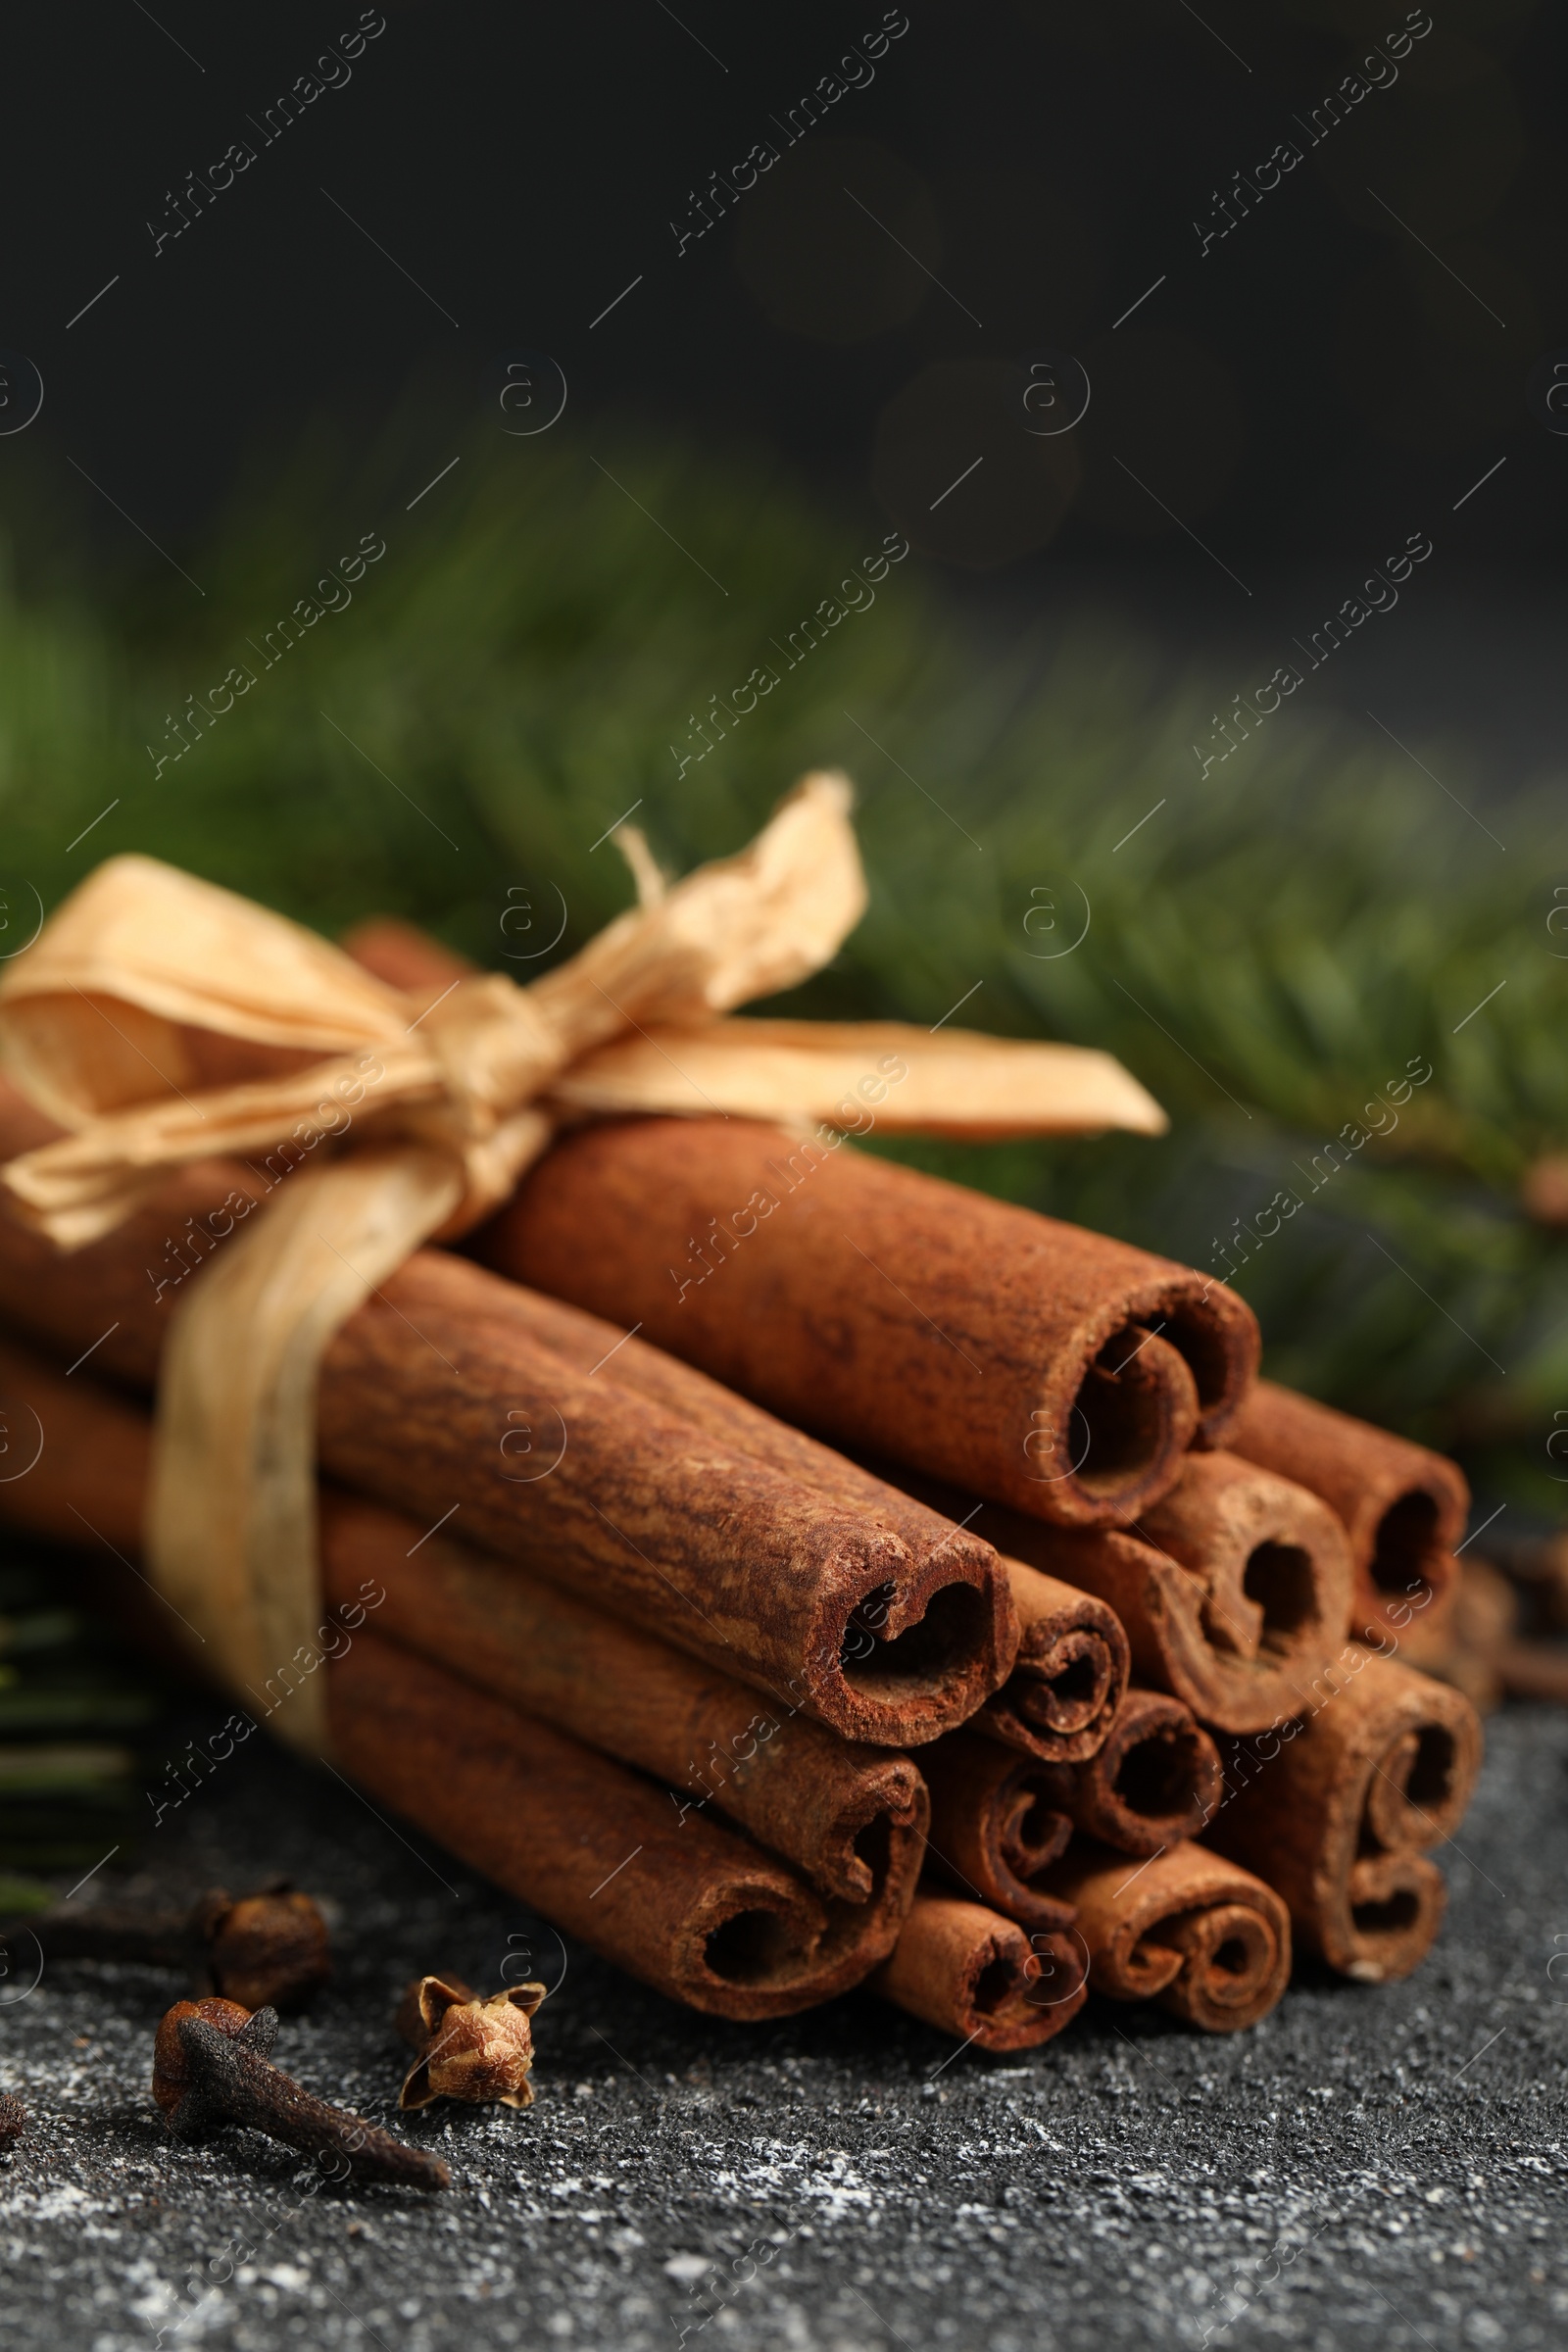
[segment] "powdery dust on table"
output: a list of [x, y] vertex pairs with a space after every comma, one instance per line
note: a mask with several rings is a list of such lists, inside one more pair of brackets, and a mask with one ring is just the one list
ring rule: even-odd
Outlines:
[[170, 2145], [147, 2090], [153, 2028], [179, 1986], [154, 1970], [57, 1963], [31, 1996], [0, 2011], [0, 2088], [24, 2096], [30, 2130], [0, 2175], [0, 2241], [9, 2345], [87, 2352], [165, 2346], [386, 2346], [392, 2352], [561, 2343], [649, 2352], [695, 2341], [795, 2352], [1037, 2352], [1037, 2346], [1558, 2346], [1566, 2330], [1564, 2090], [1568, 1955], [1568, 1716], [1520, 1706], [1491, 1719], [1482, 1786], [1455, 1847], [1443, 1849], [1450, 1917], [1430, 1964], [1410, 1982], [1377, 1989], [1310, 1976], [1257, 2030], [1226, 2038], [1185, 2033], [1160, 2014], [1093, 2002], [1073, 2032], [1020, 2062], [984, 2061], [862, 1993], [800, 2018], [745, 2030], [682, 2011], [574, 1948], [565, 1971], [554, 1933], [422, 1844], [412, 1851], [355, 1796], [275, 1753], [247, 1752], [150, 1841], [140, 1891], [174, 1896], [285, 1869], [335, 1906], [336, 1979], [307, 2018], [284, 2021], [277, 2060], [322, 2095], [388, 2119], [407, 2061], [391, 2017], [408, 1977], [443, 1966], [491, 1984], [506, 1961], [557, 1987], [536, 2018], [535, 2106], [401, 2125], [452, 2164], [449, 2193], [317, 2188], [287, 2151], [244, 2134], [190, 2148]]

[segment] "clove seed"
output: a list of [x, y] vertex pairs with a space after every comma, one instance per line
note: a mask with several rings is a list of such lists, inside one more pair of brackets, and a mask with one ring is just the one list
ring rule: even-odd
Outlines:
[[24, 2132], [27, 2121], [26, 2112], [19, 2098], [10, 2093], [0, 2093], [0, 2155], [8, 2155], [13, 2151]]
[[443, 2162], [395, 2138], [355, 2114], [320, 2100], [269, 2061], [278, 2028], [277, 2012], [267, 2007], [253, 2014], [235, 2002], [213, 1998], [174, 2004], [159, 2024], [151, 2088], [172, 2132], [196, 2137], [231, 2125], [245, 2126], [297, 2148], [332, 2159], [336, 2177], [436, 2188], [450, 2185], [450, 2171]]
[[518, 2109], [532, 2104], [533, 2090], [528, 2079], [533, 2057], [530, 2019], [546, 1996], [546, 1987], [538, 1982], [510, 1986], [482, 2000], [460, 1978], [428, 1975], [408, 1984], [396, 2017], [397, 2031], [419, 2054], [401, 2090], [399, 2108], [415, 2111], [443, 2096], [472, 2103], [498, 2103]]

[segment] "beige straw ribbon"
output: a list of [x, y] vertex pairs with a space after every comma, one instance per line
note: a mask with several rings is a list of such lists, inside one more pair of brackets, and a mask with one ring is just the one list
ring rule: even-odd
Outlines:
[[906, 1074], [875, 1114], [882, 1127], [981, 1136], [1163, 1128], [1159, 1107], [1108, 1054], [900, 1025], [722, 1020], [733, 1006], [797, 986], [830, 960], [867, 904], [843, 776], [806, 777], [747, 850], [665, 887], [639, 835], [624, 844], [641, 899], [564, 964], [524, 989], [500, 974], [466, 977], [430, 1005], [389, 988], [315, 933], [233, 894], [139, 855], [108, 859], [63, 904], [0, 983], [0, 1058], [17, 1087], [69, 1132], [0, 1170], [12, 1211], [70, 1250], [111, 1231], [181, 1164], [344, 1133], [221, 1249], [173, 1313], [164, 1358], [147, 1548], [154, 1581], [204, 1635], [236, 1693], [296, 1686], [276, 1728], [311, 1753], [326, 1748], [324, 1677], [313, 1672], [319, 1614], [314, 1435], [318, 1365], [336, 1330], [423, 1241], [460, 1236], [505, 1200], [564, 1120], [636, 1111], [770, 1118], [854, 1129], [866, 1121], [864, 1076], [893, 1058]]

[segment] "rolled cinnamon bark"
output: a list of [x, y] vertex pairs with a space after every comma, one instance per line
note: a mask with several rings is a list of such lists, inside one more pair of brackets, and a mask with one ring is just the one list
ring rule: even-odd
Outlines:
[[1076, 1931], [1089, 1950], [1089, 1982], [1095, 1989], [1120, 2001], [1153, 1999], [1187, 2022], [1211, 2032], [1239, 2031], [1255, 2023], [1275, 2006], [1284, 1991], [1291, 1969], [1291, 1922], [1285, 1905], [1271, 1886], [1200, 1845], [1184, 1841], [1142, 1863], [1087, 1840], [1076, 1840], [1052, 1875], [1054, 1889], [1077, 1907]]
[[1084, 2003], [1087, 1983], [1070, 1939], [1039, 1932], [1027, 1936], [1020, 1927], [979, 1904], [923, 1892], [916, 1899], [893, 1954], [870, 1979], [870, 1987], [924, 2021], [989, 2052], [1004, 2053], [1039, 2045], [1060, 2032]]
[[[1099, 1596], [1126, 1629], [1136, 1682], [1179, 1697], [1203, 1726], [1238, 1733], [1261, 1731], [1300, 1707], [1299, 1692], [1342, 1647], [1348, 1618], [1351, 1575], [1345, 1530], [1329, 1507], [1300, 1487], [1222, 1451], [1189, 1456], [1178, 1485], [1129, 1530], [1055, 1528], [1000, 1505], [986, 1504], [969, 1520], [1002, 1553]], [[949, 1489], [921, 1481], [917, 1491], [961, 1515], [965, 1501]]]
[[786, 2015], [816, 2004], [860, 1982], [881, 1952], [864, 1905], [821, 1898], [783, 1865], [719, 1825], [695, 1815], [679, 1822], [666, 1791], [594, 1750], [525, 1716], [366, 1629], [328, 1672], [329, 1718], [335, 1748], [358, 1784], [477, 1870], [641, 1980], [698, 2009], [742, 2021]]
[[1039, 1880], [1065, 1850], [1073, 1824], [1054, 1802], [1057, 1768], [1048, 1767], [961, 1730], [927, 1747], [922, 1758], [931, 1803], [930, 1867], [948, 1886], [1031, 1930], [1056, 1932], [1072, 1926], [1071, 1905], [1046, 1890]]
[[[376, 1590], [375, 1631], [521, 1710], [683, 1792], [671, 1809], [676, 1823], [710, 1803], [843, 1902], [867, 1906], [861, 1933], [878, 1955], [892, 1946], [921, 1867], [930, 1805], [920, 1776], [907, 1758], [840, 1740], [785, 1708], [759, 1711], [754, 1690], [514, 1568], [485, 1557], [376, 1505], [330, 1491], [321, 1496], [323, 1609], [363, 1620], [366, 1592]], [[148, 1417], [78, 1371], [69, 1379], [30, 1351], [0, 1340], [0, 1397], [38, 1417], [47, 1441], [31, 1472], [0, 1484], [0, 1520], [67, 1544], [101, 1541], [129, 1564], [137, 1559], [153, 1432]], [[280, 1673], [280, 1689], [256, 1693], [259, 1706], [284, 1703], [290, 1684]]]
[[[753, 1456], [784, 1475], [865, 1514], [899, 1538], [916, 1560], [960, 1558], [989, 1563], [990, 1547], [944, 1512], [724, 1387], [719, 1381], [604, 1319], [520, 1284], [511, 1285], [511, 1308], [519, 1329], [587, 1377], [597, 1374], [613, 1358], [613, 1383], [686, 1422], [727, 1450]], [[1079, 1593], [1073, 1624], [1105, 1632], [1102, 1620], [1082, 1614], [1094, 1605]], [[1080, 1676], [1069, 1676], [1063, 1703], [1074, 1718], [1081, 1709]]]
[[1355, 1576], [1352, 1630], [1375, 1642], [1383, 1626], [1399, 1631], [1410, 1624], [1412, 1614], [1446, 1596], [1457, 1573], [1452, 1552], [1463, 1532], [1471, 1496], [1459, 1467], [1445, 1456], [1273, 1383], [1260, 1380], [1246, 1399], [1227, 1440], [1230, 1450], [1308, 1489], [1327, 1502], [1347, 1527]]
[[[323, 1358], [318, 1395], [318, 1458], [329, 1473], [430, 1523], [461, 1505], [466, 1537], [594, 1596], [651, 1630], [855, 1738], [900, 1747], [934, 1737], [966, 1717], [1010, 1670], [1017, 1633], [1006, 1580], [986, 1544], [955, 1528], [915, 1559], [889, 1515], [829, 1495], [615, 1384], [612, 1365], [584, 1372], [536, 1340], [518, 1288], [444, 1250], [419, 1250], [340, 1331]], [[0, 1316], [73, 1356], [91, 1347], [101, 1369], [145, 1384], [155, 1376], [164, 1329], [156, 1285], [170, 1242], [227, 1204], [225, 1233], [270, 1187], [243, 1163], [225, 1160], [187, 1169], [110, 1236], [69, 1255], [0, 1215]], [[36, 1139], [37, 1115], [0, 1089], [0, 1157]]]
[[[598, 1124], [562, 1138], [474, 1246], [489, 1265], [618, 1322], [836, 1444], [884, 1453], [1060, 1524], [1099, 1525], [1140, 1510], [1175, 1481], [1190, 1443], [1219, 1441], [1256, 1365], [1256, 1322], [1237, 1295], [1168, 1260], [859, 1153], [742, 1120], [650, 1118]], [[871, 1072], [868, 1101], [898, 1082], [896, 1072]]]
[[1452, 1836], [1472, 1793], [1483, 1748], [1479, 1716], [1462, 1692], [1350, 1643], [1336, 1666], [1312, 1686], [1312, 1712], [1260, 1740], [1226, 1747], [1226, 1797], [1204, 1832], [1206, 1842], [1259, 1873], [1288, 1903], [1298, 1941], [1342, 1973], [1369, 1982], [1400, 1980], [1424, 1959], [1440, 1927], [1446, 1895], [1442, 1876], [1420, 1850]]
[[[1256, 1320], [1237, 1295], [1164, 1259], [840, 1149], [839, 1135], [805, 1144], [779, 1130], [740, 1120], [642, 1119], [603, 1124], [564, 1141], [473, 1247], [490, 1265], [619, 1322], [836, 1443], [885, 1453], [1065, 1524], [1100, 1524], [1133, 1510], [1172, 1482], [1196, 1428], [1202, 1445], [1217, 1443], [1257, 1364]], [[471, 968], [449, 950], [396, 918], [372, 918], [344, 937], [347, 951], [395, 988], [437, 992]], [[849, 1127], [868, 1130], [901, 1075], [893, 1054], [863, 1078]]]
[[323, 1595], [328, 1604], [352, 1604], [368, 1580], [385, 1593], [374, 1618], [378, 1633], [455, 1672], [528, 1714], [650, 1774], [682, 1796], [674, 1818], [711, 1806], [808, 1875], [821, 1891], [879, 1912], [890, 1949], [920, 1869], [930, 1808], [921, 1777], [908, 1758], [839, 1739], [786, 1708], [762, 1706], [752, 1689], [533, 1578], [435, 1534], [420, 1542], [418, 1528], [399, 1515], [345, 1495], [323, 1496]]
[[1011, 1675], [971, 1720], [973, 1729], [1043, 1760], [1070, 1765], [1094, 1755], [1105, 1740], [1127, 1688], [1131, 1661], [1126, 1634], [1113, 1610], [1094, 1595], [1019, 1561], [1004, 1557], [1020, 1628], [1019, 1647]]
[[1127, 1691], [1104, 1742], [1092, 1758], [1078, 1764], [1052, 1767], [1043, 1793], [1080, 1831], [1120, 1852], [1150, 1856], [1199, 1833], [1220, 1803], [1223, 1778], [1219, 1751], [1183, 1703], [1168, 1694], [1133, 1688]]
[[[806, 1723], [788, 1725], [796, 1748], [753, 1778], [749, 1809], [820, 1859], [828, 1889], [820, 1895], [778, 1860], [611, 1757], [474, 1687], [473, 1666], [491, 1683], [510, 1679], [474, 1648], [530, 1629], [524, 1580], [497, 1564], [439, 1556], [422, 1578], [416, 1566], [440, 1539], [419, 1545], [417, 1526], [348, 1497], [329, 1497], [322, 1517], [326, 1602], [359, 1604], [322, 1630], [329, 1722], [338, 1757], [362, 1785], [488, 1876], [662, 1991], [731, 2019], [793, 2014], [856, 1984], [891, 1950], [912, 1897], [926, 1813], [923, 1788], [908, 1760], [851, 1749]], [[0, 1344], [0, 1393], [40, 1417], [45, 1446], [28, 1474], [0, 1484], [0, 1521], [68, 1544], [106, 1543], [132, 1575], [151, 1441], [147, 1417], [77, 1371], [70, 1380], [12, 1344]], [[647, 1638], [611, 1625], [598, 1648], [593, 1613], [544, 1589], [532, 1631], [542, 1653], [532, 1688], [552, 1696], [556, 1711], [660, 1774], [709, 1708], [752, 1696]], [[435, 1631], [469, 1672], [464, 1681], [385, 1638], [393, 1630], [416, 1637]], [[257, 1698], [258, 1712], [286, 1703], [289, 1684], [283, 1669]], [[568, 1660], [575, 1633], [584, 1641], [575, 1690]], [[626, 1669], [633, 1679], [605, 1690], [595, 1677]], [[386, 1598], [366, 1604], [373, 1581]]]

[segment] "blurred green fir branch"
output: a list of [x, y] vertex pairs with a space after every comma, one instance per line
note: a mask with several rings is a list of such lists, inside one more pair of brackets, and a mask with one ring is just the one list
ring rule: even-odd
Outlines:
[[[602, 431], [590, 451], [562, 428], [536, 441], [457, 440], [461, 464], [410, 508], [438, 461], [408, 420], [363, 455], [321, 430], [287, 470], [255, 483], [206, 547], [181, 552], [202, 600], [171, 572], [92, 603], [59, 577], [0, 604], [0, 781], [8, 923], [17, 937], [102, 857], [128, 846], [173, 860], [334, 933], [368, 911], [399, 911], [524, 981], [584, 942], [631, 894], [607, 831], [630, 808], [672, 871], [740, 847], [796, 774], [836, 763], [856, 776], [872, 907], [830, 970], [792, 999], [792, 1009], [934, 1022], [963, 1000], [960, 1024], [1102, 1046], [1121, 1056], [1172, 1113], [1169, 1137], [979, 1149], [905, 1143], [899, 1155], [1235, 1277], [1263, 1319], [1271, 1368], [1321, 1395], [1459, 1449], [1501, 1491], [1555, 1508], [1545, 1439], [1568, 1396], [1568, 1244], [1520, 1209], [1524, 1172], [1568, 1141], [1559, 1034], [1568, 943], [1548, 930], [1566, 820], [1544, 792], [1496, 809], [1452, 745], [1442, 770], [1509, 843], [1504, 854], [1388, 740], [1291, 712], [1200, 782], [1191, 745], [1209, 731], [1212, 690], [1164, 677], [1147, 648], [1104, 625], [981, 644], [904, 562], [804, 654], [800, 630], [884, 538], [879, 520], [825, 514], [768, 466]], [[243, 663], [255, 681], [217, 717], [213, 688]], [[743, 712], [738, 690], [763, 664], [779, 682]], [[1269, 1203], [1292, 1189], [1302, 1204], [1266, 1236]], [[1390, 1084], [1429, 1067], [1390, 1120]], [[318, 609], [285, 652], [277, 622]], [[353, 571], [367, 535], [386, 553]]]

